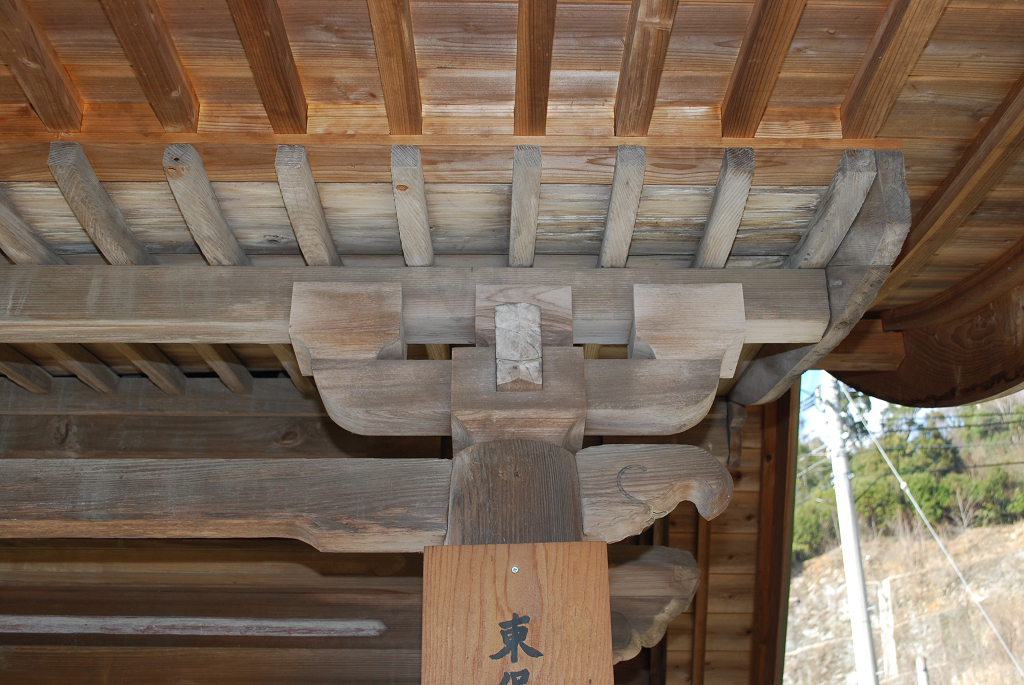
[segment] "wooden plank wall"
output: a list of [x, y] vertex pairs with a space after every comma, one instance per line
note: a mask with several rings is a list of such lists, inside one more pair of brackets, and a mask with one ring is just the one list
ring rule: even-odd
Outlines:
[[[744, 423], [741, 464], [730, 469], [734, 477], [735, 495], [729, 507], [722, 515], [710, 522], [707, 624], [705, 630], [705, 660], [703, 685], [749, 685], [756, 573], [759, 499], [764, 406], [750, 406]], [[696, 682], [691, 679], [694, 637], [695, 603], [669, 626], [666, 685], [689, 685]], [[669, 515], [670, 545], [697, 555], [697, 513], [692, 504], [685, 502]]]

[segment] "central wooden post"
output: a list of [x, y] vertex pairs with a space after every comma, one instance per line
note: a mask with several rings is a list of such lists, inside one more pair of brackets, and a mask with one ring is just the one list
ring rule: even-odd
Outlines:
[[563, 684], [612, 685], [613, 679], [607, 544], [602, 542], [583, 542], [583, 524], [576, 462], [573, 453], [553, 444], [526, 440], [500, 440], [471, 445], [454, 456], [447, 545], [425, 549], [422, 683], [426, 685], [472, 684], [513, 685]]

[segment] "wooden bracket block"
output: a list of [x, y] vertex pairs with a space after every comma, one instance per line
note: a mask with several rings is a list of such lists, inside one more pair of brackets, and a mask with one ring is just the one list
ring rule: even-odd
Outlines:
[[295, 282], [293, 291], [289, 330], [299, 367], [303, 375], [313, 375], [312, 359], [349, 360], [404, 359], [407, 351], [402, 320], [402, 285], [398, 283], [317, 283]]
[[495, 331], [496, 385], [498, 391], [540, 391], [543, 385], [542, 377], [541, 311], [537, 305], [526, 303], [507, 303], [495, 305]]
[[541, 311], [541, 333], [543, 346], [571, 346], [573, 342], [573, 322], [572, 289], [567, 286], [552, 286], [476, 285], [475, 326], [475, 343], [478, 347], [495, 346], [495, 306], [504, 303], [525, 303], [537, 305]]
[[745, 339], [745, 315], [742, 285], [737, 283], [699, 285], [660, 285], [634, 284], [634, 316], [630, 339], [629, 354], [630, 359], [675, 359], [680, 360], [721, 359], [721, 378], [732, 378], [735, 373], [741, 349]]
[[577, 542], [505, 545], [477, 545], [430, 547], [425, 550], [422, 661], [422, 685], [478, 684], [485, 685], [562, 685], [566, 684], [609, 685], [613, 683], [610, 603], [607, 547], [605, 543]]

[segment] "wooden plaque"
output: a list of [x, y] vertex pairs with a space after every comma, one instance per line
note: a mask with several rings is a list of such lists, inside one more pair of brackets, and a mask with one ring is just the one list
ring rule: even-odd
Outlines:
[[477, 545], [429, 547], [425, 549], [422, 660], [422, 685], [613, 685], [607, 546], [604, 542], [580, 542], [504, 545]]

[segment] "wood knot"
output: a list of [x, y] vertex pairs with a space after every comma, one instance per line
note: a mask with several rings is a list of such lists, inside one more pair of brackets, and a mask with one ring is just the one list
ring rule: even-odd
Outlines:
[[410, 188], [406, 185], [402, 184], [399, 184], [395, 186], [396, 190], [402, 191], [406, 191]]

